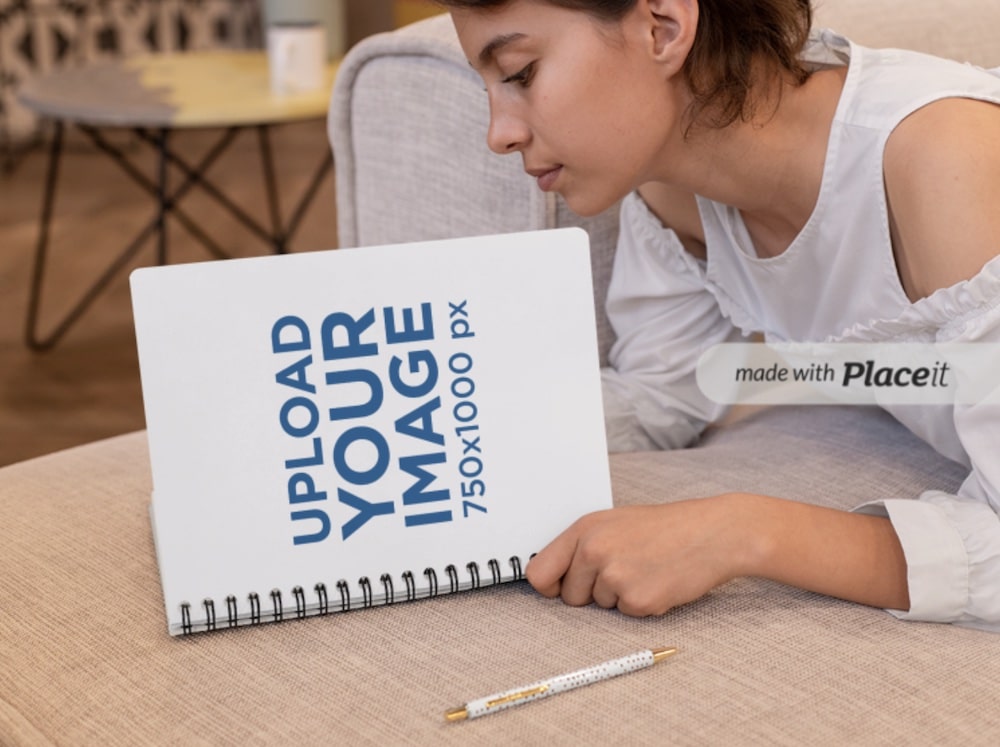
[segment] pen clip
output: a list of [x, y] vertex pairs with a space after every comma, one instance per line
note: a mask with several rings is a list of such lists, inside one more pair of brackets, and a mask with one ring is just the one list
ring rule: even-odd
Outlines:
[[486, 708], [493, 708], [510, 703], [525, 699], [533, 696], [542, 694], [548, 691], [550, 686], [546, 683], [538, 686], [502, 696], [486, 703]]

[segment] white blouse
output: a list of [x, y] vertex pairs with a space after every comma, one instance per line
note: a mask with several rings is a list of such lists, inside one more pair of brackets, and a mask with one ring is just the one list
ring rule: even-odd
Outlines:
[[[886, 141], [898, 122], [917, 109], [940, 98], [960, 96], [1000, 103], [1000, 73], [906, 51], [865, 49], [827, 31], [813, 37], [803, 57], [816, 66], [848, 65], [848, 72], [831, 131], [819, 198], [809, 221], [787, 250], [774, 258], [758, 258], [738, 210], [698, 197], [707, 248], [707, 262], [693, 258], [635, 194], [625, 199], [621, 211], [621, 232], [608, 299], [608, 315], [618, 336], [603, 378], [609, 445], [616, 451], [685, 446], [725, 409], [703, 396], [695, 382], [695, 364], [707, 347], [760, 331], [769, 342], [1000, 342], [1000, 256], [987, 263], [977, 276], [910, 303], [899, 281], [891, 244], [881, 162]], [[956, 496], [929, 490], [914, 500], [886, 500], [860, 506], [860, 510], [890, 517], [907, 559], [911, 609], [893, 613], [904, 619], [951, 622], [1000, 631], [1000, 405], [970, 405], [885, 408], [942, 454], [971, 468]]]

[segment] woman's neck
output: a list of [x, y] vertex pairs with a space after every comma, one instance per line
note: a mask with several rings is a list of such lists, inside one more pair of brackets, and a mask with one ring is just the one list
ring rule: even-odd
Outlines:
[[839, 103], [847, 68], [833, 68], [814, 73], [803, 85], [772, 86], [770, 95], [758, 102], [755, 117], [749, 122], [739, 121], [719, 130], [696, 126], [672, 149], [664, 169], [665, 180], [675, 186], [740, 210], [761, 255], [772, 256], [784, 250], [807, 222], [819, 196], [832, 122]]

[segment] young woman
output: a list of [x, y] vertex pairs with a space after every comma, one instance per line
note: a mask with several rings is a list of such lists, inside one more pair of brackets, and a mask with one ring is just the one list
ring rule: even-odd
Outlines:
[[[519, 154], [542, 190], [558, 192], [578, 214], [592, 215], [622, 200], [620, 240], [607, 308], [618, 338], [604, 382], [609, 433], [613, 449], [664, 448], [688, 444], [719, 411], [694, 385], [693, 366], [706, 347], [759, 330], [770, 340], [850, 342], [1000, 342], [1000, 78], [976, 68], [908, 52], [863, 49], [829, 32], [812, 34], [809, 0], [446, 0], [465, 53], [486, 84], [491, 110], [488, 145], [499, 154]], [[849, 513], [760, 495], [728, 494], [654, 506], [619, 508], [581, 518], [533, 559], [526, 572], [536, 590], [575, 605], [593, 603], [634, 615], [661, 614], [739, 576], [759, 576], [893, 611], [901, 617], [1000, 628], [1000, 405], [979, 404], [895, 409], [893, 414], [940, 452], [969, 466], [971, 473], [955, 496], [929, 490], [916, 500], [886, 500]]]

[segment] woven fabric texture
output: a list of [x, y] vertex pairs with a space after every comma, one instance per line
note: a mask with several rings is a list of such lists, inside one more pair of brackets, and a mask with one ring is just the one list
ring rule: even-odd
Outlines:
[[[0, 470], [0, 598], [0, 745], [269, 744], [278, 743], [409, 744], [666, 744], [786, 744], [995, 743], [1000, 727], [993, 696], [1000, 673], [1000, 650], [989, 635], [953, 627], [899, 622], [886, 613], [751, 579], [735, 581], [664, 617], [638, 620], [594, 607], [573, 608], [539, 597], [523, 582], [427, 601], [176, 639], [167, 635], [147, 509], [150, 489], [145, 436], [139, 432]], [[708, 434], [698, 448], [666, 453], [617, 455], [612, 462], [616, 503], [643, 503], [704, 495], [740, 487], [844, 507], [880, 495], [908, 497], [924, 486], [954, 487], [962, 469], [933, 453], [880, 412], [858, 408], [770, 409]], [[443, 711], [473, 698], [656, 645], [676, 645], [681, 651], [665, 665], [472, 722], [445, 725]]]

